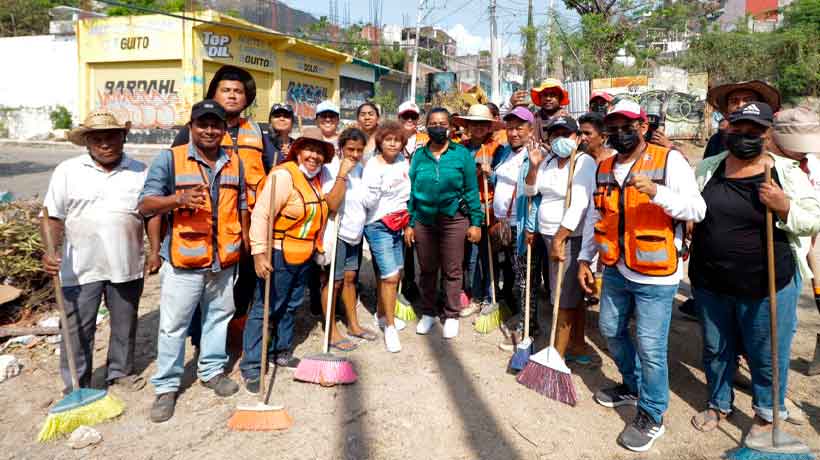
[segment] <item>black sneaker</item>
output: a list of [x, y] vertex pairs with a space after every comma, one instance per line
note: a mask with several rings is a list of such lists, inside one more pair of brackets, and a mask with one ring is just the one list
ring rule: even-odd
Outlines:
[[295, 370], [298, 366], [300, 362], [300, 359], [293, 356], [292, 352], [289, 351], [285, 352], [280, 352], [276, 355], [275, 362], [277, 366], [287, 369]]
[[260, 377], [255, 379], [250, 379], [244, 380], [245, 390], [252, 394], [258, 394], [260, 391]]
[[239, 389], [239, 385], [224, 374], [219, 374], [206, 382], [202, 380], [202, 385], [214, 391], [219, 397], [227, 397], [236, 393]]
[[150, 415], [150, 420], [154, 423], [160, 423], [169, 420], [173, 415], [175, 410], [176, 396], [175, 391], [158, 395], [157, 396], [151, 408]]
[[621, 433], [618, 438], [618, 442], [623, 446], [632, 451], [639, 452], [644, 452], [650, 450], [656, 439], [660, 438], [665, 432], [665, 428], [662, 421], [657, 423], [645, 412], [639, 409], [634, 419]]
[[606, 407], [613, 408], [626, 405], [637, 406], [638, 399], [638, 395], [630, 391], [627, 385], [622, 384], [615, 387], [599, 390], [595, 393], [594, 398], [598, 403]]

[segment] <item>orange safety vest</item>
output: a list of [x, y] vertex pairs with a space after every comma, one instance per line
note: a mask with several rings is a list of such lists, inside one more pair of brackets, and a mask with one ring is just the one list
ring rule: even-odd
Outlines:
[[[661, 207], [651, 202], [651, 198], [630, 185], [623, 187], [619, 186], [613, 174], [614, 166], [617, 156], [613, 155], [599, 164], [596, 177], [597, 186], [594, 195], [594, 203], [601, 216], [599, 222], [595, 225], [594, 234], [602, 263], [608, 266], [614, 266], [622, 256], [626, 266], [633, 271], [650, 276], [666, 276], [674, 274], [677, 270], [678, 254], [675, 244], [675, 229], [677, 222], [666, 214]], [[657, 184], [665, 184], [667, 163], [669, 149], [648, 143], [646, 149], [635, 162], [623, 183], [627, 184], [634, 175], [645, 175]]]
[[237, 139], [235, 144], [229, 132], [225, 133], [222, 140], [222, 147], [227, 151], [235, 151], [243, 163], [246, 186], [246, 196], [249, 213], [253, 210], [256, 200], [257, 191], [262, 190], [266, 176], [263, 161], [264, 146], [261, 129], [255, 122], [244, 118], [240, 118]]
[[482, 204], [487, 203], [487, 209], [490, 214], [490, 219], [491, 225], [495, 220], [493, 210], [494, 187], [487, 180], [487, 192], [485, 197], [484, 180], [479, 162], [485, 160], [491, 165], [496, 151], [502, 146], [491, 136], [475, 153], [474, 158], [476, 161], [476, 174], [479, 192], [480, 200]]
[[[174, 267], [186, 269], [206, 268], [211, 266], [217, 256], [222, 268], [228, 267], [238, 262], [242, 245], [242, 231], [240, 219], [240, 160], [235, 154], [227, 152], [230, 158], [217, 176], [219, 183], [217, 222], [213, 222], [213, 206], [210, 193], [206, 193], [205, 205], [197, 209], [179, 208], [170, 213], [171, 224], [170, 249], [170, 262]], [[172, 147], [172, 163], [175, 193], [179, 194], [186, 189], [203, 184], [210, 189], [207, 175], [198, 161], [188, 156], [189, 144]]]
[[280, 241], [285, 261], [289, 264], [297, 265], [308, 261], [315, 251], [323, 252], [322, 242], [329, 211], [325, 198], [321, 192], [320, 173], [309, 181], [294, 161], [288, 161], [276, 167], [290, 172], [293, 184], [293, 190], [300, 195], [303, 206], [301, 212], [291, 215], [287, 207], [283, 208], [274, 220], [273, 237], [274, 241]]

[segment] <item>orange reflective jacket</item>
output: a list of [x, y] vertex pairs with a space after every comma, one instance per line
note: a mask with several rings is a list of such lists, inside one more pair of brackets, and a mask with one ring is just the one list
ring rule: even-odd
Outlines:
[[223, 150], [236, 152], [243, 163], [246, 186], [246, 196], [249, 213], [253, 210], [256, 199], [256, 193], [262, 189], [266, 176], [263, 160], [264, 146], [262, 137], [263, 135], [258, 125], [254, 122], [241, 117], [238, 132], [237, 139], [235, 145], [229, 131], [223, 137], [222, 144]]
[[494, 186], [487, 181], [486, 194], [484, 185], [485, 181], [481, 168], [481, 164], [485, 162], [491, 166], [494, 156], [501, 145], [492, 136], [474, 153], [474, 158], [477, 166], [476, 173], [480, 200], [482, 204], [487, 203], [487, 210], [490, 214], [491, 225], [495, 220], [493, 213]]
[[[666, 276], [674, 274], [677, 269], [678, 255], [675, 243], [675, 227], [677, 222], [667, 215], [661, 207], [651, 202], [651, 198], [630, 185], [619, 186], [614, 176], [613, 171], [617, 156], [612, 156], [599, 164], [597, 172], [597, 186], [594, 196], [595, 206], [601, 217], [594, 230], [602, 263], [609, 266], [614, 266], [622, 256], [626, 266], [633, 271], [650, 276]], [[667, 161], [669, 149], [647, 143], [647, 148], [635, 162], [623, 183], [628, 184], [633, 176], [643, 175], [648, 177], [657, 184], [665, 184]]]
[[[242, 243], [240, 215], [240, 163], [237, 155], [228, 152], [229, 160], [223, 167], [217, 177], [219, 184], [217, 221], [213, 222], [213, 205], [210, 192], [206, 193], [205, 204], [199, 209], [179, 208], [171, 212], [170, 262], [174, 267], [186, 269], [206, 268], [211, 266], [217, 256], [222, 269], [238, 262]], [[210, 190], [207, 173], [203, 171], [198, 161], [188, 155], [189, 145], [185, 144], [172, 148], [174, 183], [175, 193], [179, 194], [184, 190], [199, 185], [205, 185]]]
[[285, 261], [289, 264], [301, 264], [309, 260], [315, 250], [323, 252], [322, 239], [328, 216], [328, 207], [324, 197], [321, 192], [320, 173], [309, 181], [299, 169], [295, 161], [288, 161], [276, 167], [289, 172], [292, 179], [294, 192], [299, 193], [303, 206], [301, 212], [292, 215], [286, 206], [274, 219], [273, 237], [275, 241], [280, 241]]

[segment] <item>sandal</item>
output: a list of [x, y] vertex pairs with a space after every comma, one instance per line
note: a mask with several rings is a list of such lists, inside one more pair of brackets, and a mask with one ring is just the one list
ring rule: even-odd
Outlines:
[[361, 328], [361, 332], [358, 334], [351, 333], [348, 329], [348, 336], [359, 338], [368, 341], [375, 341], [377, 337], [375, 333], [365, 328]]
[[330, 346], [332, 348], [342, 352], [350, 352], [358, 348], [358, 345], [347, 338], [344, 338], [336, 342], [331, 343]]
[[724, 414], [715, 409], [709, 408], [697, 414], [691, 418], [691, 422], [694, 428], [702, 432], [710, 432], [717, 428], [721, 420], [725, 418], [728, 414]]

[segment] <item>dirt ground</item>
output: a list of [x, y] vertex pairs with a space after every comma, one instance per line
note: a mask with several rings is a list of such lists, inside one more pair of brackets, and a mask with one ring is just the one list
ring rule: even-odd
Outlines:
[[[690, 426], [690, 417], [705, 406], [706, 390], [701, 364], [700, 326], [675, 311], [670, 334], [669, 354], [671, 401], [665, 420], [667, 431], [648, 454], [634, 454], [619, 447], [615, 441], [625, 422], [632, 419], [635, 409], [611, 410], [597, 405], [592, 399], [593, 391], [619, 381], [618, 371], [606, 351], [597, 327], [597, 307], [593, 307], [588, 318], [587, 338], [599, 357], [597, 365], [572, 368], [580, 403], [574, 408], [549, 400], [521, 386], [505, 371], [509, 356], [497, 348], [501, 333], [475, 334], [468, 319], [461, 319], [461, 335], [453, 341], [443, 341], [440, 326], [427, 336], [415, 335], [413, 322], [401, 335], [403, 350], [400, 354], [387, 354], [381, 341], [363, 344], [347, 356], [354, 364], [360, 379], [353, 385], [329, 388], [295, 382], [290, 372], [278, 371], [271, 401], [284, 404], [296, 423], [289, 431], [278, 433], [238, 433], [227, 430], [226, 423], [237, 404], [254, 400], [246, 391], [222, 400], [196, 382], [192, 348], [188, 347], [184, 387], [174, 418], [163, 424], [153, 424], [147, 419], [154, 393], [149, 385], [139, 393], [117, 393], [128, 406], [121, 418], [97, 426], [103, 437], [101, 444], [78, 451], [71, 450], [63, 440], [41, 445], [34, 441], [50, 405], [60, 398], [61, 385], [54, 346], [43, 342], [31, 348], [16, 346], [6, 349], [25, 365], [21, 375], [0, 384], [0, 459], [220, 459], [225, 458], [338, 459], [704, 459], [717, 458], [737, 446], [751, 423], [751, 395], [739, 389], [735, 402], [738, 411], [716, 431], [702, 434]], [[807, 377], [804, 372], [814, 350], [820, 317], [806, 288], [799, 304], [799, 324], [793, 345], [788, 397], [802, 407], [810, 421], [803, 426], [785, 425], [786, 430], [808, 442], [815, 452], [820, 451], [820, 377]], [[155, 371], [159, 291], [158, 276], [148, 277], [140, 308], [136, 362], [137, 370], [148, 379]], [[305, 307], [297, 320], [297, 356], [320, 350], [321, 326]], [[98, 328], [95, 356], [95, 385], [102, 383], [109, 326], [106, 321]], [[29, 165], [21, 174], [37, 171], [40, 177], [53, 166], [52, 158], [25, 151]], [[42, 181], [1, 172], [0, 179], [16, 184], [11, 190], [24, 195], [43, 192], [16, 186], [25, 182], [44, 190]], [[373, 309], [373, 270], [366, 255], [362, 277], [364, 305]], [[0, 171], [18, 154], [0, 149]], [[688, 284], [683, 283], [677, 301], [688, 295]], [[231, 375], [239, 380], [238, 365], [231, 363]], [[360, 319], [370, 313], [360, 309]]]

